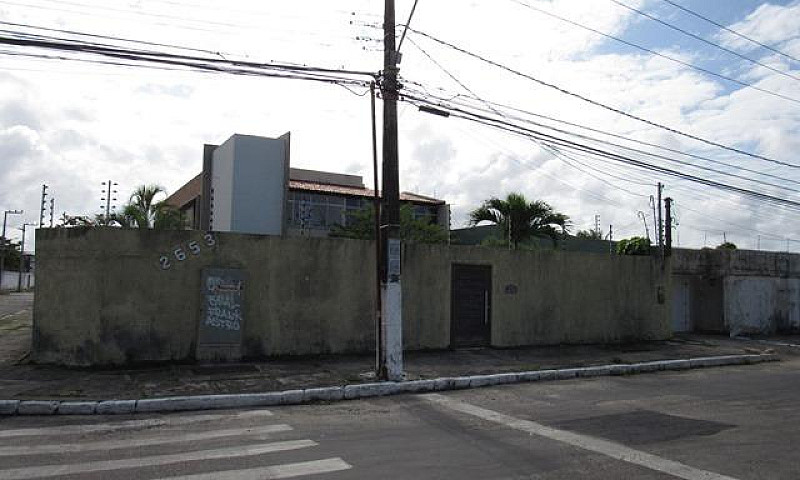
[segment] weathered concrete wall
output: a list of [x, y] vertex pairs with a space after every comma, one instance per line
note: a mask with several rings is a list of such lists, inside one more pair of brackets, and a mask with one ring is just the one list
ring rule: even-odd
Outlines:
[[693, 274], [710, 276], [743, 275], [800, 278], [800, 255], [783, 252], [777, 252], [742, 250], [727, 250], [705, 249], [696, 250], [684, 249], [673, 249], [673, 255], [671, 261], [673, 274]]
[[695, 331], [728, 332], [734, 335], [753, 333], [793, 332], [800, 331], [800, 279], [800, 255], [781, 252], [749, 251], [745, 250], [730, 251], [706, 249], [698, 250], [676, 249], [672, 259], [672, 271], [676, 278], [690, 279], [691, 318]]
[[[38, 280], [34, 309], [34, 357], [36, 361], [75, 364], [113, 364], [159, 360], [180, 360], [193, 358], [201, 303], [201, 269], [208, 266], [242, 268], [247, 272], [243, 333], [245, 356], [356, 352], [374, 349], [373, 300], [374, 271], [366, 253], [372, 243], [367, 242], [215, 233], [215, 246], [207, 247], [201, 231], [176, 231], [162, 232], [96, 228], [37, 230]], [[186, 260], [179, 263], [171, 253], [181, 245], [187, 253]], [[202, 248], [198, 255], [189, 254], [187, 244], [195, 240]], [[172, 267], [163, 271], [158, 260], [161, 254], [169, 257]]]
[[[34, 361], [86, 365], [193, 359], [201, 306], [201, 270], [206, 267], [240, 268], [246, 271], [243, 343], [244, 356], [262, 356], [362, 352], [374, 350], [374, 243], [366, 241], [214, 233], [215, 245], [209, 246], [200, 231], [146, 231], [96, 228], [37, 230], [37, 294], [34, 302]], [[650, 257], [630, 257], [546, 251], [535, 252], [469, 247], [407, 245], [404, 252], [403, 300], [405, 348], [436, 349], [450, 347], [451, 267], [454, 263], [492, 265], [491, 345], [502, 347], [567, 343], [593, 343], [669, 337], [668, 277]], [[178, 262], [173, 251], [182, 246], [187, 258]], [[198, 254], [191, 254], [188, 246], [193, 240], [200, 246]], [[509, 283], [517, 286], [517, 294], [503, 293]], [[167, 258], [171, 266], [162, 270], [161, 255]]]
[[725, 279], [725, 295], [728, 300], [725, 304], [725, 317], [728, 329], [732, 335], [751, 334], [770, 334], [779, 331], [796, 331], [800, 329], [800, 279], [792, 278], [758, 277], [750, 276], [730, 276]]
[[[461, 246], [407, 245], [404, 266], [404, 313], [407, 317], [404, 333], [411, 346], [420, 347], [450, 344], [450, 288], [452, 264], [492, 265], [491, 342], [493, 346], [505, 347], [567, 343], [597, 343], [649, 339], [662, 339], [670, 336], [669, 307], [666, 298], [668, 275], [664, 275], [657, 263], [648, 257], [624, 257], [599, 254], [551, 251], [511, 251], [483, 247]], [[504, 293], [507, 285], [517, 285], [517, 294]], [[427, 301], [413, 301], [421, 296]]]

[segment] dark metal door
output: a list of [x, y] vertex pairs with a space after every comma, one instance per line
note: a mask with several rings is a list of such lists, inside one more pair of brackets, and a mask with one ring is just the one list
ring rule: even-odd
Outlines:
[[451, 300], [451, 343], [453, 348], [490, 345], [491, 291], [491, 267], [474, 265], [452, 265]]

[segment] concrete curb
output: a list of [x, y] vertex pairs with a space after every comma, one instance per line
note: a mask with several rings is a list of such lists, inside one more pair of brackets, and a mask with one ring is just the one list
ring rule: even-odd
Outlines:
[[54, 415], [123, 414], [209, 410], [304, 404], [316, 402], [329, 402], [410, 393], [420, 393], [485, 387], [506, 384], [609, 376], [628, 375], [661, 371], [675, 371], [732, 365], [748, 365], [781, 360], [777, 354], [750, 354], [692, 358], [693, 359], [654, 361], [630, 364], [620, 364], [575, 368], [440, 378], [415, 381], [370, 383], [265, 393], [185, 396], [132, 400], [119, 400], [74, 402], [68, 401], [0, 400], [0, 415]]

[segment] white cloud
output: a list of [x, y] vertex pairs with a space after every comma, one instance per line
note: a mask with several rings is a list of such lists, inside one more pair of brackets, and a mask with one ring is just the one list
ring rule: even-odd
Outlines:
[[[139, 183], [159, 183], [173, 191], [200, 171], [203, 143], [219, 143], [235, 132], [275, 136], [291, 130], [293, 166], [362, 174], [371, 185], [372, 154], [368, 97], [358, 97], [339, 87], [289, 81], [5, 58], [0, 76], [0, 152], [5, 174], [0, 173], [0, 208], [23, 208], [37, 220], [40, 185], [47, 182], [57, 199], [57, 212], [98, 214], [101, 180], [119, 181], [120, 200]], [[798, 146], [798, 107], [752, 90], [727, 91], [713, 79], [660, 58], [636, 54], [596, 53], [606, 40], [510, 2], [467, 2], [446, 0], [420, 3], [412, 23], [418, 28], [500, 62], [621, 109], [720, 142], [753, 148], [764, 154], [792, 161]], [[400, 104], [401, 189], [436, 195], [453, 204], [454, 226], [464, 225], [468, 212], [486, 198], [519, 191], [532, 198], [542, 198], [573, 218], [576, 230], [591, 227], [598, 212], [605, 229], [612, 222], [623, 236], [642, 233], [636, 211], [649, 211], [648, 199], [661, 179], [677, 202], [704, 214], [685, 213], [697, 230], [681, 229], [682, 244], [702, 245], [703, 229], [740, 231], [744, 242], [757, 234], [729, 225], [725, 221], [800, 239], [797, 214], [657, 175], [639, 173], [605, 160], [581, 160], [592, 167], [591, 176], [562, 163], [529, 141], [453, 118], [443, 119], [418, 113], [412, 105]], [[274, 5], [242, 0], [221, 4], [199, 1], [193, 10], [157, 0], [140, 0], [129, 9], [104, 2], [83, 0], [90, 7], [48, 8], [0, 7], [0, 19], [208, 49], [229, 58], [284, 61], [372, 70], [380, 70], [380, 2], [303, 0]], [[716, 150], [624, 118], [488, 66], [409, 33], [414, 40], [473, 91], [488, 99], [680, 149], [689, 149], [750, 168], [764, 168], [764, 163]], [[800, 54], [800, 2], [787, 6], [763, 5], [732, 28]], [[640, 18], [608, 2], [525, 1], [617, 36]], [[434, 91], [438, 86], [455, 93], [464, 91], [410, 43], [404, 44], [401, 75]], [[800, 97], [793, 80], [752, 68], [744, 73], [761, 87]], [[399, 1], [397, 19], [404, 23], [412, 2]], [[697, 60], [695, 51], [664, 52], [690, 62]], [[777, 169], [772, 172], [796, 180], [796, 172]], [[729, 47], [746, 48], [735, 39], [723, 37]], [[614, 189], [616, 184], [641, 196]], [[770, 54], [764, 61], [783, 63]]]

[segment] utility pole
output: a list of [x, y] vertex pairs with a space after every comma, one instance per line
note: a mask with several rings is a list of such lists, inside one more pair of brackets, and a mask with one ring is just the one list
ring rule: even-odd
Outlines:
[[658, 213], [657, 217], [658, 227], [657, 225], [658, 244], [661, 256], [664, 257], [664, 239], [663, 235], [664, 227], [662, 219], [662, 198], [663, 184], [658, 181], [657, 188], [657, 203]]
[[672, 217], [671, 210], [672, 198], [667, 197], [665, 200], [665, 216], [666, 220], [665, 241], [664, 255], [667, 257], [670, 257], [672, 252]]
[[381, 249], [381, 201], [379, 185], [377, 142], [376, 107], [376, 99], [375, 82], [370, 82], [371, 108], [371, 119], [372, 141], [374, 201], [373, 205], [374, 215], [374, 231], [376, 263], [376, 283], [375, 287], [376, 301], [375, 315], [376, 367], [376, 374], [380, 373], [383, 358], [382, 347], [382, 275], [381, 275], [383, 263]]
[[600, 224], [600, 216], [601, 215], [597, 214], [595, 216], [595, 226], [594, 231], [595, 231], [597, 235], [601, 235]]
[[608, 240], [609, 238], [609, 253], [611, 254], [615, 253], [613, 251], [613, 225], [612, 223], [609, 227]]
[[397, 68], [398, 53], [396, 49], [395, 34], [395, 0], [385, 0], [384, 23], [384, 66], [381, 90], [383, 101], [383, 200], [381, 220], [384, 267], [382, 274], [382, 356], [378, 374], [381, 379], [393, 381], [401, 380], [403, 376], [402, 325], [401, 256], [402, 246], [400, 237], [399, 178], [397, 102], [398, 97]]
[[44, 184], [42, 186], [41, 202], [40, 211], [40, 217], [39, 228], [44, 228], [44, 219], [46, 207], [46, 201], [48, 185]]

